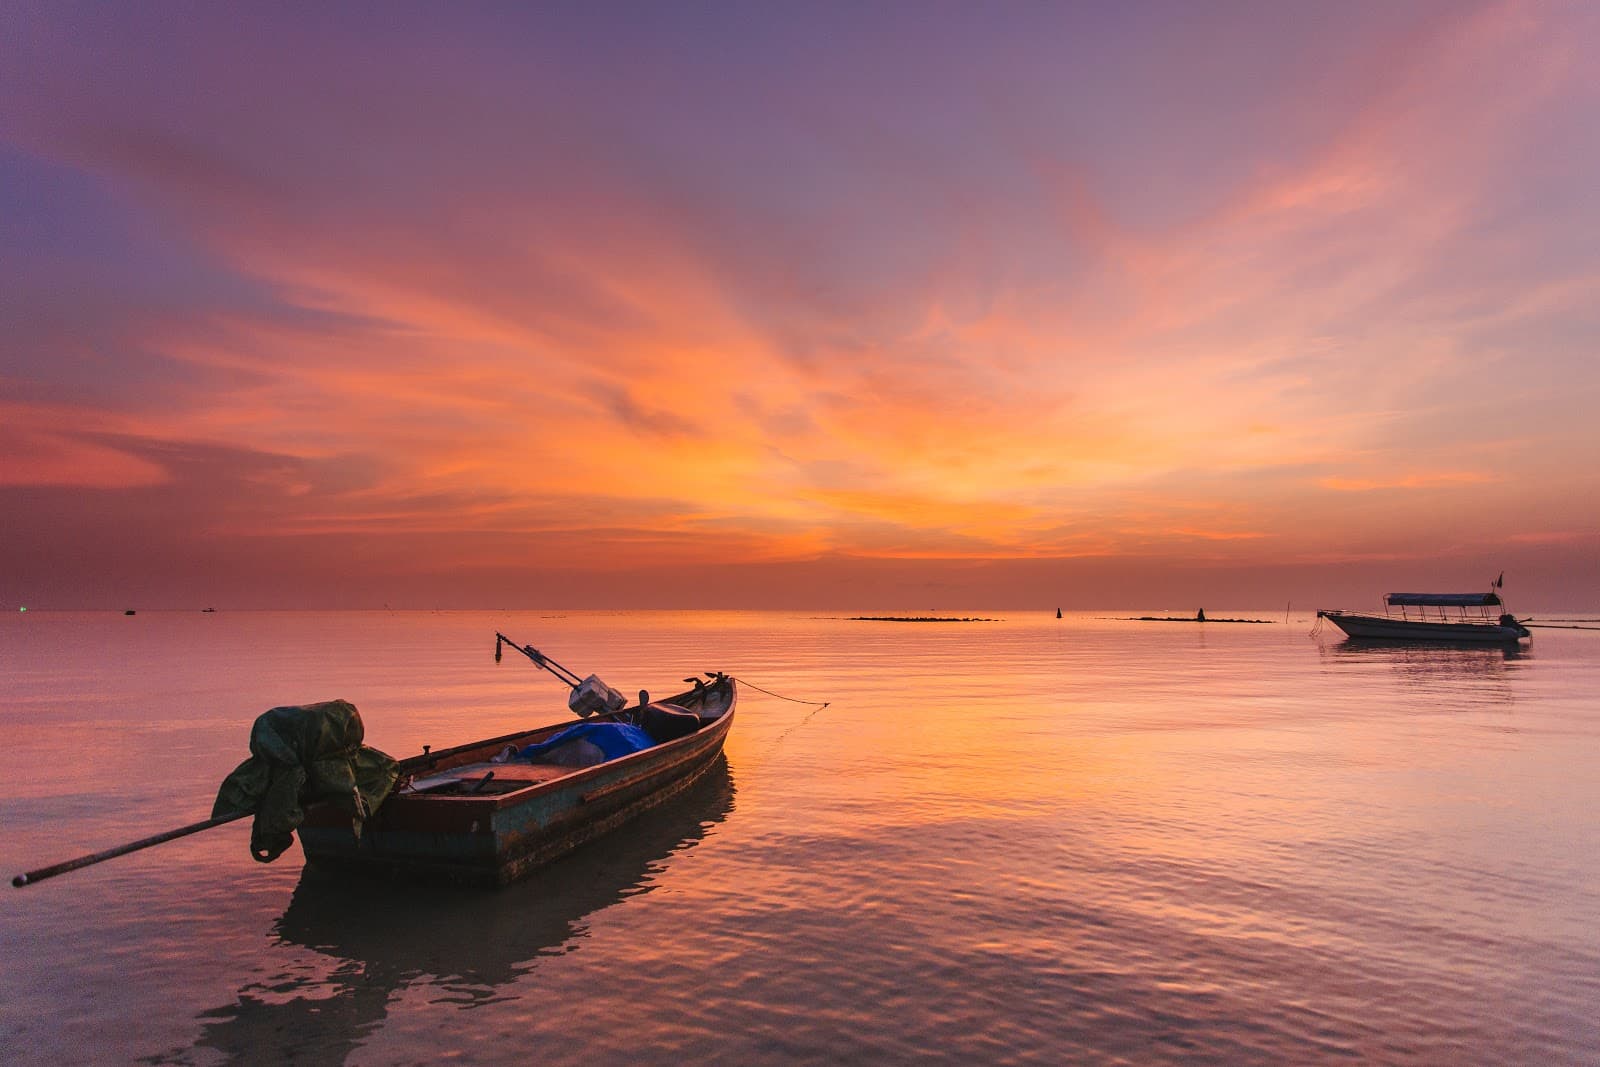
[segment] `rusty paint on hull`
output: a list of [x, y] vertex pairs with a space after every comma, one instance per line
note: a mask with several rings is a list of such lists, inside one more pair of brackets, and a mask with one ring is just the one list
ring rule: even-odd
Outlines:
[[[733, 679], [719, 679], [704, 688], [669, 698], [671, 702], [718, 715], [687, 736], [554, 779], [495, 795], [439, 795], [407, 793], [393, 795], [366, 823], [359, 841], [344, 818], [327, 807], [310, 811], [299, 835], [309, 864], [388, 877], [494, 886], [508, 884], [683, 792], [715, 764], [733, 722], [736, 696]], [[562, 723], [515, 735], [491, 739], [402, 761], [402, 769], [414, 772], [447, 770], [485, 760], [508, 744], [519, 745], [543, 738], [571, 724]]]

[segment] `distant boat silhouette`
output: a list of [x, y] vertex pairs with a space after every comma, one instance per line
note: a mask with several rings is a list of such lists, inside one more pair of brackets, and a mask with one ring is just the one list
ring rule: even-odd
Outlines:
[[[1319, 627], [1322, 619], [1329, 620], [1353, 639], [1373, 639], [1513, 643], [1533, 636], [1514, 615], [1507, 612], [1499, 591], [1503, 573], [1488, 593], [1444, 594], [1416, 593], [1389, 593], [1384, 596], [1384, 613], [1321, 609], [1317, 613]], [[1410, 608], [1418, 608], [1418, 618], [1410, 618]]]
[[1058, 607], [1056, 614], [1056, 618], [1059, 619], [1063, 618], [1062, 610]]
[[124, 611], [124, 616], [131, 616], [136, 615], [136, 611], [133, 609], [128, 609]]

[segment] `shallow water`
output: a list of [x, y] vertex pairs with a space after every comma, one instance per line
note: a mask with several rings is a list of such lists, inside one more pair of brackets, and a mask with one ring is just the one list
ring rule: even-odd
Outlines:
[[[295, 849], [270, 866], [249, 859], [245, 824], [226, 826], [0, 897], [0, 1033], [10, 1061], [401, 1063], [532, 1060], [542, 1063], [869, 1062], [1593, 1063], [1600, 1059], [1600, 836], [1592, 816], [1600, 799], [1600, 633], [1540, 629], [1525, 650], [1353, 646], [1299, 618], [1264, 626], [1135, 623], [1082, 615], [935, 626], [761, 613], [36, 613], [0, 619], [1, 868], [8, 875], [207, 816], [218, 782], [245, 756], [250, 722], [268, 706], [344, 697], [362, 709], [370, 743], [398, 756], [566, 717], [561, 686], [526, 663], [491, 659], [497, 628], [621, 689], [669, 692], [689, 673], [720, 668], [746, 681], [724, 765], [680, 801], [502, 892], [406, 888], [316, 878]], [[832, 703], [819, 710], [751, 689]]]

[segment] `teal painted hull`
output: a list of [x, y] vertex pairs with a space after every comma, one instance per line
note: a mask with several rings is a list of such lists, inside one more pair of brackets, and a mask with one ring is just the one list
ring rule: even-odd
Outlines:
[[[508, 884], [680, 794], [711, 769], [720, 756], [734, 717], [736, 694], [734, 680], [721, 678], [702, 688], [669, 699], [707, 717], [699, 729], [687, 736], [587, 768], [562, 772], [552, 780], [520, 784], [503, 777], [494, 787], [507, 791], [479, 795], [464, 791], [447, 794], [401, 792], [391, 796], [365, 824], [358, 840], [346, 819], [327, 807], [310, 811], [299, 833], [307, 861], [315, 866], [387, 877], [493, 886]], [[567, 722], [402, 761], [402, 770], [439, 777], [457, 769], [472, 776], [508, 744], [517, 747], [540, 740], [571, 724]], [[626, 719], [631, 712], [626, 709], [613, 717]]]

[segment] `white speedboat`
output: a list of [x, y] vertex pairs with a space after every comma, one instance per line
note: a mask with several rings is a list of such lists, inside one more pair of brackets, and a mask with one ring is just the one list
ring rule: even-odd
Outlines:
[[1375, 613], [1335, 610], [1318, 610], [1318, 618], [1329, 620], [1350, 637], [1364, 639], [1498, 643], [1511, 643], [1530, 638], [1532, 633], [1511, 614], [1504, 611], [1504, 604], [1498, 592], [1455, 594], [1417, 593], [1391, 593], [1384, 596], [1385, 612]]

